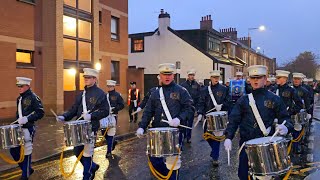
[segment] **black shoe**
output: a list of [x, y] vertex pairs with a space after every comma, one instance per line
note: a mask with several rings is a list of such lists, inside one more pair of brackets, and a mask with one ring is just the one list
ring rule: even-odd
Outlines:
[[94, 180], [96, 171], [98, 170], [100, 166], [99, 166], [97, 163], [96, 168], [92, 169], [92, 175], [91, 180]]
[[212, 160], [212, 163], [213, 167], [218, 167], [219, 165], [219, 164], [218, 160]]
[[116, 140], [113, 142], [112, 151], [113, 151], [118, 143]]
[[191, 139], [187, 139], [187, 143], [190, 144], [191, 143]]
[[[32, 169], [31, 168], [29, 177], [34, 173], [34, 169]], [[28, 180], [28, 177], [21, 177], [20, 180]]]

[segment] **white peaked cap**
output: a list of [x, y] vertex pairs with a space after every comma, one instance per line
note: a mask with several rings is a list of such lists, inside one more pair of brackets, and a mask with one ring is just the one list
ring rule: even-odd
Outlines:
[[289, 77], [290, 72], [289, 71], [281, 70], [276, 70], [276, 77]]
[[176, 66], [174, 64], [170, 63], [162, 63], [164, 64], [159, 64], [158, 69], [159, 67], [159, 72], [163, 74], [172, 74], [175, 70]]
[[190, 74], [196, 74], [196, 71], [193, 69], [191, 69], [187, 71], [188, 76]]
[[30, 85], [32, 80], [32, 79], [24, 77], [16, 77], [17, 83], [16, 81], [16, 85]]
[[99, 74], [99, 71], [95, 69], [89, 68], [85, 68], [83, 69], [84, 73], [83, 76], [92, 76], [98, 78]]
[[210, 76], [216, 77], [221, 75], [221, 72], [218, 70], [214, 70], [210, 72]]
[[107, 80], [107, 86], [116, 86], [116, 81], [112, 80]]
[[250, 77], [259, 76], [267, 75], [267, 67], [262, 65], [251, 65], [253, 66], [249, 66], [247, 69], [248, 72]]
[[236, 76], [243, 76], [243, 72], [236, 72]]
[[300, 79], [304, 78], [304, 75], [301, 73], [295, 73], [297, 72], [293, 73], [292, 72], [293, 78], [302, 78]]

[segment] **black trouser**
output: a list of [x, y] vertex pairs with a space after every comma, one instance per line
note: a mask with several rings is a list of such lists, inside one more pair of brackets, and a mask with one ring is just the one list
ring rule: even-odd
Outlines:
[[129, 106], [129, 112], [130, 122], [132, 122], [133, 120], [133, 116], [134, 116], [134, 122], [136, 122], [138, 118], [138, 113], [134, 114], [134, 115], [131, 115], [132, 113], [136, 111], [138, 107], [134, 107], [134, 102], [131, 102]]

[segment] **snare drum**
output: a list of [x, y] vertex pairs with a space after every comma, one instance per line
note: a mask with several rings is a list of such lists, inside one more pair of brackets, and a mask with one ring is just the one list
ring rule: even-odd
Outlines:
[[100, 129], [104, 129], [116, 127], [116, 120], [114, 116], [115, 115], [110, 115], [100, 120]]
[[228, 122], [228, 113], [225, 111], [221, 111], [217, 112], [213, 112], [209, 113], [206, 115], [207, 129], [208, 132], [213, 132], [224, 131], [226, 129]]
[[179, 145], [179, 130], [176, 128], [164, 127], [160, 127], [162, 128], [152, 128], [148, 129], [147, 136], [147, 154], [151, 156], [152, 157], [165, 157], [170, 156], [179, 155], [179, 149], [178, 151]]
[[0, 149], [8, 149], [20, 146], [22, 144], [23, 140], [23, 135], [21, 125], [17, 124], [13, 124], [13, 125], [0, 126]]
[[299, 113], [295, 114], [297, 115], [291, 115], [291, 119], [294, 124], [300, 124], [302, 125], [306, 123], [307, 121], [307, 113], [305, 112], [301, 112]]
[[291, 165], [290, 162], [290, 158], [287, 154], [287, 146], [288, 140], [282, 137], [275, 136], [270, 143], [269, 141], [271, 137], [266, 137], [258, 138], [250, 140], [245, 143], [246, 153], [248, 157], [249, 169], [250, 173], [257, 176], [272, 176], [286, 173], [290, 169]]
[[80, 120], [76, 121], [73, 121], [64, 123], [64, 133], [66, 146], [77, 146], [87, 144], [91, 142], [92, 138], [91, 136], [92, 132], [92, 127], [90, 121], [84, 120]]

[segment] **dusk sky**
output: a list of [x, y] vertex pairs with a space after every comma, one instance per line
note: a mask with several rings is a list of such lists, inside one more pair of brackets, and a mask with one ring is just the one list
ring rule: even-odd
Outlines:
[[253, 40], [252, 44], [252, 48], [260, 47], [268, 57], [276, 57], [279, 64], [297, 56], [300, 52], [307, 51], [311, 51], [320, 56], [320, 0], [183, 0], [129, 0], [129, 33], [137, 33], [141, 32], [152, 31], [156, 29], [158, 24], [157, 18], [161, 8], [165, 9], [171, 16], [171, 27], [176, 30], [187, 29], [199, 29], [201, 17], [207, 15], [212, 15], [214, 29], [218, 30], [222, 28], [228, 28], [230, 27], [237, 28], [238, 33], [238, 37], [247, 36], [248, 32], [248, 28], [257, 27], [260, 25], [265, 25], [267, 29], [263, 32], [255, 31], [249, 31]]

